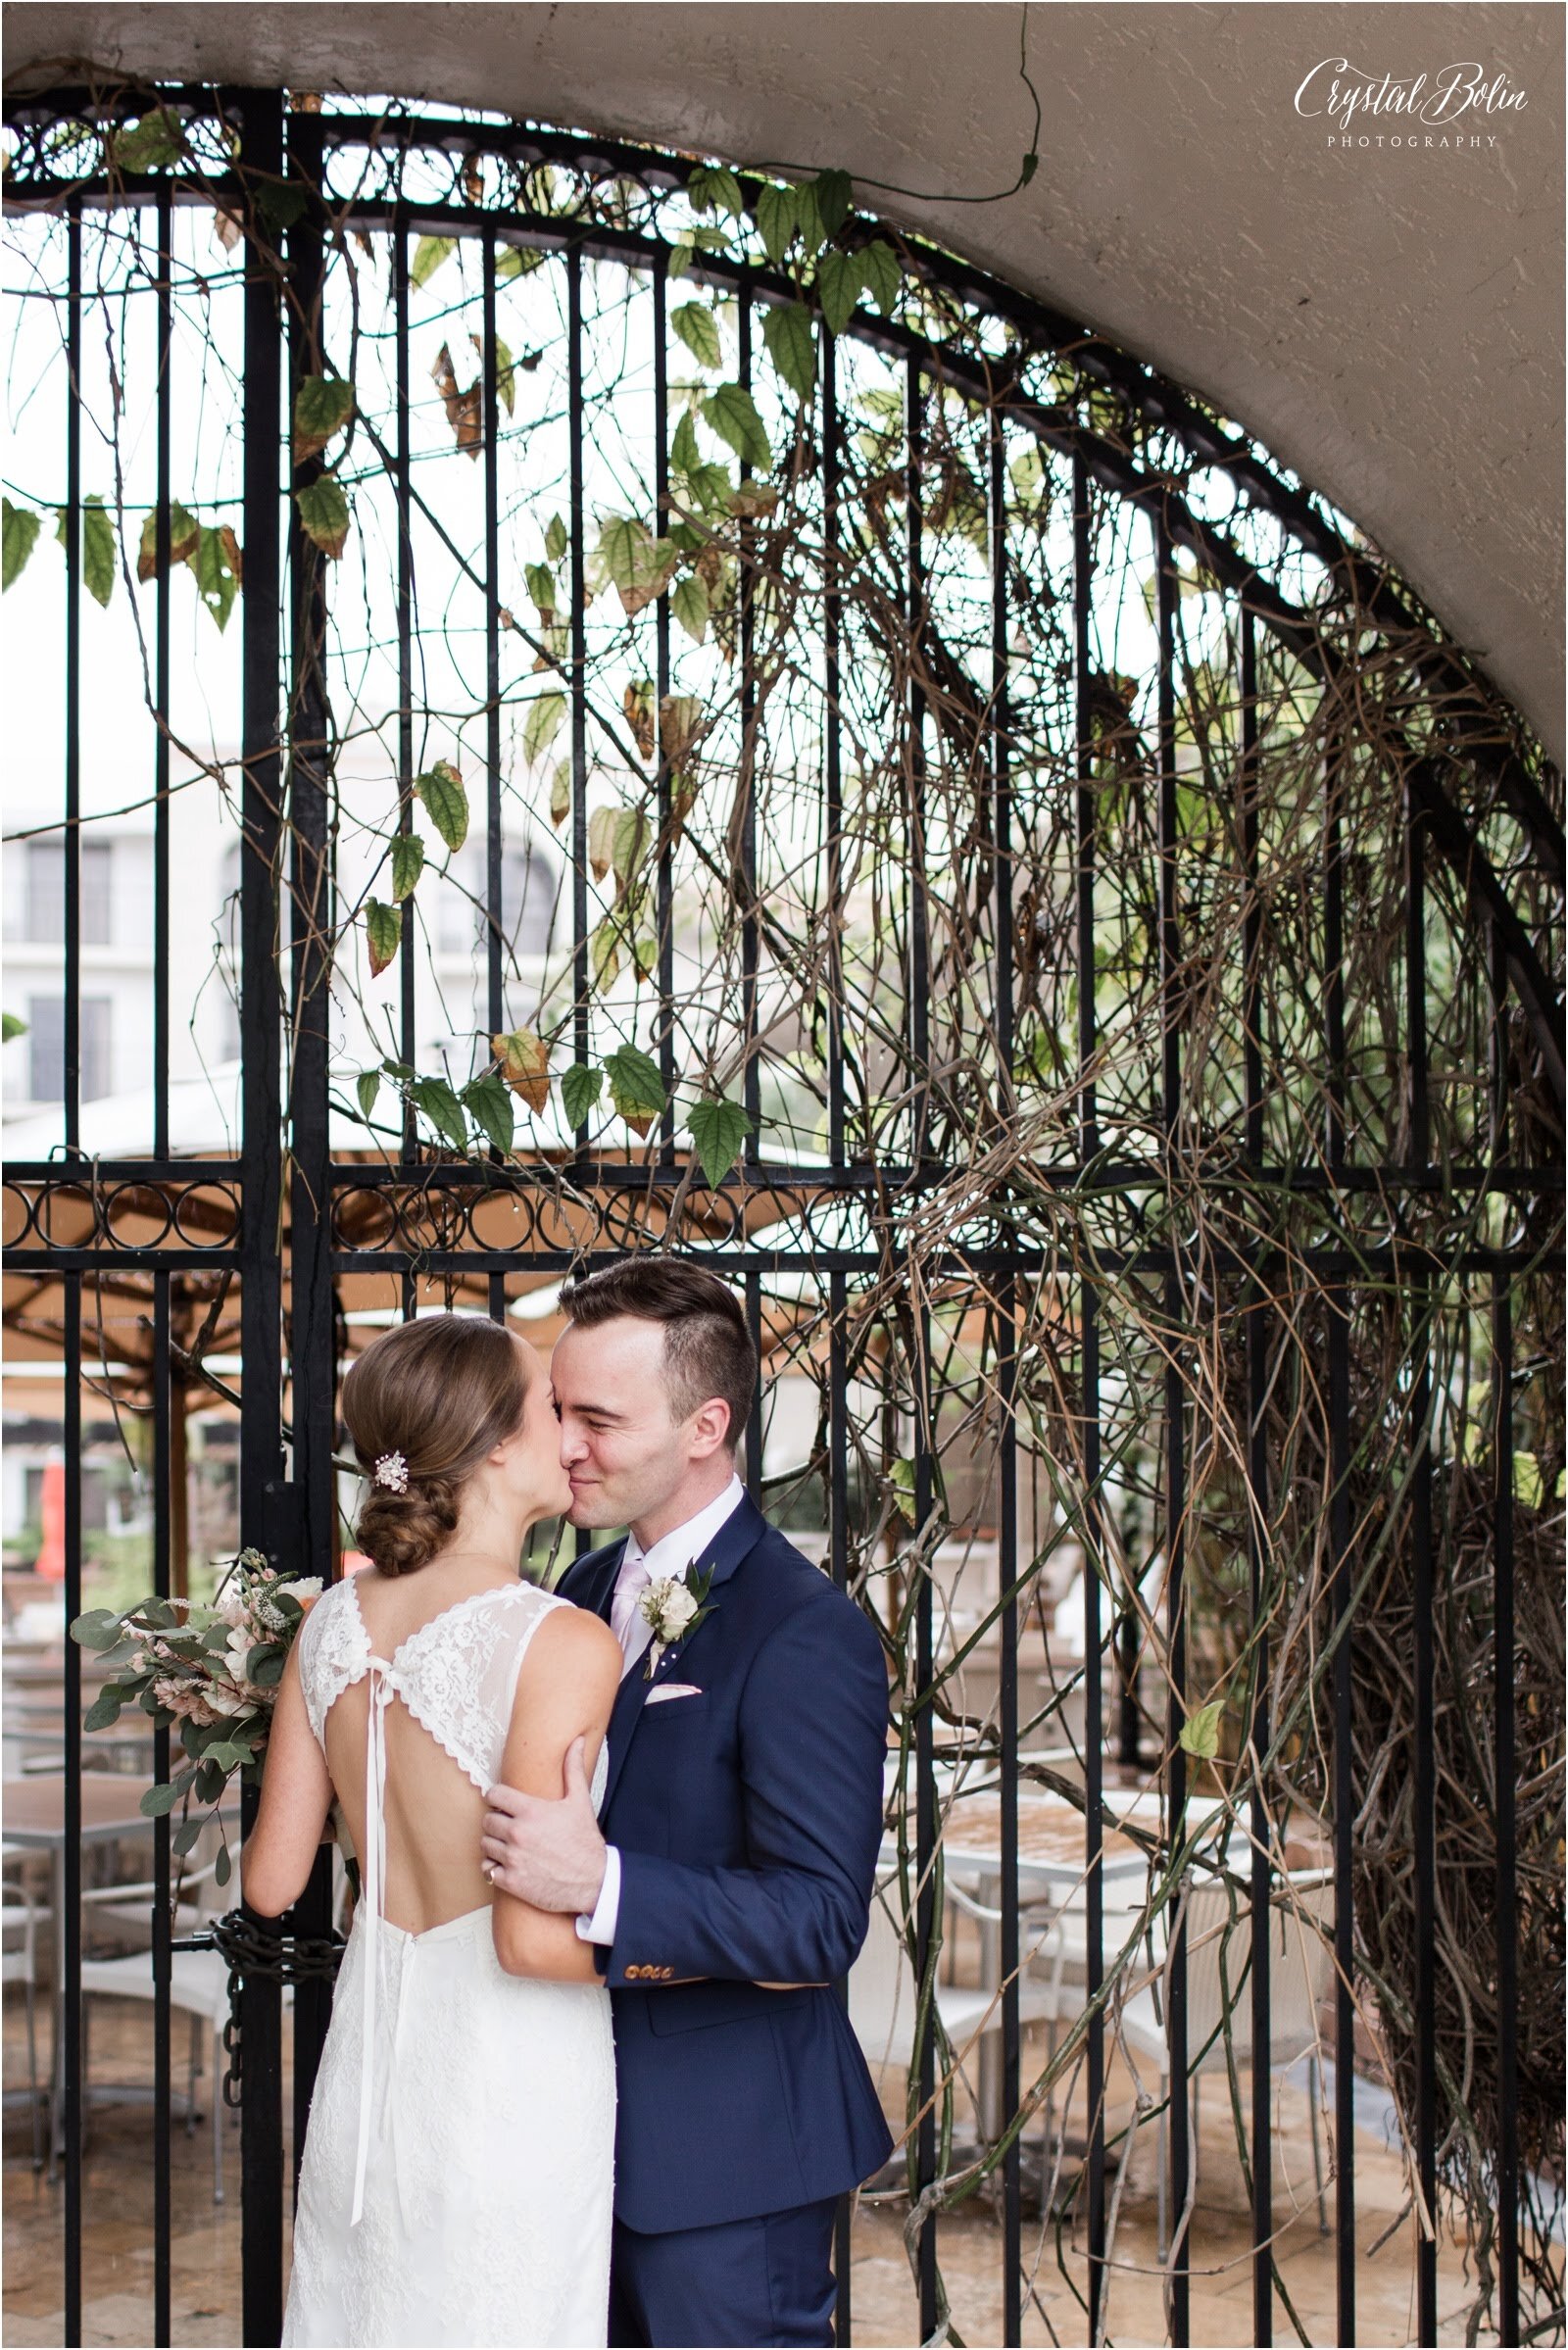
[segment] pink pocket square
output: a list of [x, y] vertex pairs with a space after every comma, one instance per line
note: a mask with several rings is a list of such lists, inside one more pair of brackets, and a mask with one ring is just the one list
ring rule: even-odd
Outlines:
[[645, 1701], [649, 1705], [672, 1699], [699, 1696], [705, 1692], [694, 1685], [667, 1683], [654, 1688], [649, 1693]]

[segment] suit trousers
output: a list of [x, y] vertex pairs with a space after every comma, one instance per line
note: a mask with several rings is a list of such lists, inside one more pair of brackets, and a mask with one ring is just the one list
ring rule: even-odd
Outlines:
[[760, 2350], [762, 2345], [830, 2345], [836, 2291], [831, 2260], [837, 2198], [726, 2224], [656, 2234], [640, 2233], [616, 2220], [613, 2227], [609, 2341], [617, 2350], [650, 2350], [653, 2345], [689, 2345], [691, 2350]]

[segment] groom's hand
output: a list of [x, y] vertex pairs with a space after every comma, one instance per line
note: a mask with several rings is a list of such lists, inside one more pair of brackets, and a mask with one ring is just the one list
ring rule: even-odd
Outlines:
[[585, 1766], [585, 1738], [576, 1738], [564, 1757], [563, 1799], [534, 1797], [498, 1783], [488, 1792], [481, 1846], [485, 1874], [495, 1886], [541, 1910], [565, 1914], [592, 1913], [599, 1895], [606, 1868], [606, 1845], [597, 1823]]

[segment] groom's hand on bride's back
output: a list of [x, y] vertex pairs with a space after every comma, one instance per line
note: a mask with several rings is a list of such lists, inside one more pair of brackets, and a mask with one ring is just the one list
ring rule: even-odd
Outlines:
[[607, 1851], [594, 1809], [586, 1765], [585, 1739], [578, 1737], [567, 1749], [564, 1765], [564, 1790], [559, 1799], [530, 1794], [500, 1783], [489, 1790], [482, 1828], [482, 1856], [492, 1885], [540, 1910], [568, 1914], [593, 1912], [604, 1879]]

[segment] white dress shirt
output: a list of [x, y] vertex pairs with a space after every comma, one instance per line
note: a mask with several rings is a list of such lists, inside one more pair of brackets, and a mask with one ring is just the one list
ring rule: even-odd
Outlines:
[[[704, 1553], [746, 1494], [740, 1477], [733, 1475], [723, 1491], [693, 1517], [661, 1538], [645, 1552], [634, 1534], [629, 1534], [618, 1572], [610, 1620], [623, 1650], [622, 1681], [641, 1660], [653, 1638], [652, 1628], [636, 1604], [650, 1583], [671, 1577], [682, 1580], [690, 1566], [700, 1565]], [[620, 1885], [620, 1862], [617, 1847], [607, 1846], [605, 1874], [592, 1915], [579, 1914], [574, 1922], [580, 1938], [608, 1946], [614, 1940]]]

